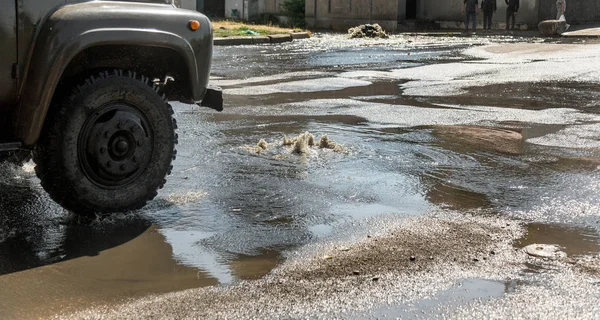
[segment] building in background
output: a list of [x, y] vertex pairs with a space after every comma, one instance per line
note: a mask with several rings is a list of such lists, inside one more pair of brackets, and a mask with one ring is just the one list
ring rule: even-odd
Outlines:
[[189, 2], [188, 7], [185, 8], [191, 9], [193, 4], [193, 9], [201, 12], [212, 18], [223, 18], [237, 20], [256, 20], [263, 14], [271, 14], [277, 16], [282, 16], [280, 5], [284, 0], [178, 0], [182, 2], [182, 8], [186, 5], [184, 2]]
[[225, 17], [225, 0], [196, 0], [196, 6], [195, 10], [196, 10], [205, 14], [210, 18], [221, 18]]
[[[416, 27], [421, 29], [425, 26], [432, 26], [444, 28], [461, 28], [465, 17], [461, 12], [463, 0], [306, 0], [306, 24], [311, 28], [343, 29], [370, 22], [379, 24], [386, 30], [396, 30], [408, 27]], [[539, 21], [551, 19], [556, 15], [556, 0], [520, 0], [520, 8], [517, 18], [517, 23], [522, 29], [536, 27]], [[568, 0], [566, 18], [571, 23], [600, 22], [600, 0]], [[497, 0], [498, 10], [493, 19], [496, 27], [503, 28], [505, 24], [505, 15], [506, 5], [504, 0]], [[483, 19], [480, 14], [478, 20]]]

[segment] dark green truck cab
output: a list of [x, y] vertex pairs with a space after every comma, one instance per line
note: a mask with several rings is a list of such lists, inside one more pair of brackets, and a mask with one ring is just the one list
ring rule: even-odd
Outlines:
[[212, 27], [207, 17], [200, 13], [176, 8], [172, 5], [129, 1], [0, 0], [0, 45], [0, 158], [32, 151], [37, 173], [43, 186], [53, 199], [68, 209], [81, 214], [130, 210], [142, 207], [163, 185], [170, 171], [177, 141], [176, 124], [169, 101], [195, 103], [221, 111], [223, 104], [221, 91], [208, 85], [213, 46]]

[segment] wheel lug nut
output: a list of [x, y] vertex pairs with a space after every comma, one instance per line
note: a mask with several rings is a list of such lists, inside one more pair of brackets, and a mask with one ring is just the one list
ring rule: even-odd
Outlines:
[[132, 133], [135, 133], [137, 130], [138, 129], [137, 126], [132, 126], [130, 130]]
[[123, 128], [123, 124], [120, 120], [117, 125], [118, 129], [122, 129]]
[[104, 136], [105, 138], [109, 138], [110, 136], [110, 132], [109, 131], [105, 131]]
[[99, 151], [100, 151], [101, 154], [104, 154], [106, 152], [106, 148], [105, 147], [101, 147]]
[[110, 162], [109, 160], [106, 164], [107, 169], [108, 168], [111, 168], [112, 164], [111, 160]]
[[137, 162], [137, 158], [135, 155], [132, 159], [132, 163], [133, 161], [134, 163]]
[[123, 171], [127, 170], [126, 169], [126, 164], [125, 166], [124, 164], [120, 166], [120, 170]]
[[141, 147], [143, 144], [144, 143], [140, 140], [141, 141], [137, 141], [137, 145]]

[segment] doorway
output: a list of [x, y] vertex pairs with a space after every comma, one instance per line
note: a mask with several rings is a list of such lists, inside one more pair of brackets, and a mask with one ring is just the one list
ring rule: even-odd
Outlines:
[[[225, 16], [225, 4], [224, 0], [215, 0], [217, 1], [211, 0], [206, 1], [204, 0], [197, 0], [198, 6], [197, 5], [198, 11], [199, 11], [203, 12], [205, 14], [210, 18], [221, 18]], [[199, 7], [200, 2], [202, 2], [203, 10], [204, 11], [202, 11], [200, 5]]]
[[416, 19], [417, 15], [417, 0], [406, 0], [406, 20], [412, 20]]

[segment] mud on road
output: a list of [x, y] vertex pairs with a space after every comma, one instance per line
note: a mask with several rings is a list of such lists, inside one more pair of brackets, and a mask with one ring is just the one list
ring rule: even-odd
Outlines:
[[[22, 168], [1, 166], [0, 213], [0, 310], [0, 318], [224, 318], [374, 318], [439, 317], [542, 318], [550, 313], [558, 318], [594, 318], [599, 311], [600, 194], [599, 95], [600, 73], [589, 66], [600, 64], [597, 43], [561, 43], [501, 36], [458, 38], [396, 36], [383, 40], [350, 40], [338, 35], [317, 35], [311, 39], [275, 46], [216, 48], [213, 81], [225, 89], [226, 110], [222, 113], [175, 103], [180, 142], [172, 176], [158, 198], [143, 209], [123, 216], [103, 217], [93, 222], [65, 221], [68, 214], [50, 200], [37, 185], [31, 163]], [[529, 244], [556, 244], [567, 257], [554, 260], [530, 256], [521, 249]], [[299, 153], [282, 141], [308, 131], [318, 138]], [[344, 148], [342, 152], [316, 146], [323, 135]]]

